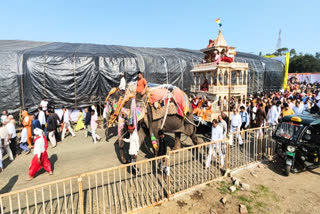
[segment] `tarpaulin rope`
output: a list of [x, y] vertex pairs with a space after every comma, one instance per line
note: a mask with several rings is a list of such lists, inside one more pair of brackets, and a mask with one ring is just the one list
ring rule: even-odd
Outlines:
[[75, 95], [75, 110], [77, 107], [77, 91], [76, 76], [76, 53], [77, 49], [74, 53], [73, 61], [74, 63], [73, 74], [74, 72], [74, 79], [75, 91], [74, 89]]
[[47, 59], [46, 61], [47, 53], [46, 51], [46, 54], [44, 56], [43, 71], [43, 93], [46, 98], [46, 83], [45, 79], [46, 75], [45, 77], [46, 66], [46, 63]]

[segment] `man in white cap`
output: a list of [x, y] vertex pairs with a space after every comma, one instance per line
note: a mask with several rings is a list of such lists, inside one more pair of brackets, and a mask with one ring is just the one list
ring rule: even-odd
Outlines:
[[126, 81], [124, 75], [124, 73], [120, 73], [120, 79], [121, 77], [120, 82], [120, 84], [118, 88], [119, 88], [121, 96], [124, 96], [125, 92], [126, 85]]
[[47, 151], [48, 144], [47, 143], [46, 139], [43, 135], [43, 131], [41, 129], [37, 128], [34, 131], [35, 138], [34, 141], [34, 156], [31, 162], [29, 169], [29, 178], [26, 180], [30, 180], [33, 179], [35, 174], [43, 167], [50, 175], [54, 174], [52, 173], [51, 164], [48, 158]]

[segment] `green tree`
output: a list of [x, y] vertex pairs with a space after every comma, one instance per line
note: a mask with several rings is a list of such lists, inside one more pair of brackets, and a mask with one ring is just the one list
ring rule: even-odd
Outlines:
[[289, 69], [289, 73], [311, 73], [320, 72], [320, 59], [315, 57], [315, 56], [308, 54], [304, 54], [306, 55], [297, 55], [291, 58], [290, 60]]
[[316, 52], [315, 55], [316, 58], [319, 59], [320, 59], [320, 52]]
[[283, 47], [285, 48], [280, 48], [276, 50], [277, 51], [272, 54], [276, 56], [281, 56], [285, 54], [285, 53], [289, 51], [288, 48]]
[[297, 55], [296, 50], [295, 49], [291, 49], [290, 52], [290, 56], [293, 57]]

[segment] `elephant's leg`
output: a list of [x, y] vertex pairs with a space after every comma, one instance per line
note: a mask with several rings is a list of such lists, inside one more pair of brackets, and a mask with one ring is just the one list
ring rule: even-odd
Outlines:
[[196, 132], [193, 132], [190, 137], [191, 138], [194, 145], [200, 144], [200, 143], [195, 133]]
[[105, 134], [106, 142], [108, 142], [108, 132], [109, 130], [108, 129], [110, 128], [106, 127], [105, 130]]
[[180, 137], [181, 139], [181, 134], [182, 133], [179, 132], [175, 133], [175, 146], [174, 144], [173, 150], [180, 149], [181, 147], [181, 142]]
[[119, 151], [120, 156], [120, 160], [123, 164], [127, 163], [127, 161], [124, 154], [124, 141], [122, 139], [118, 139]]

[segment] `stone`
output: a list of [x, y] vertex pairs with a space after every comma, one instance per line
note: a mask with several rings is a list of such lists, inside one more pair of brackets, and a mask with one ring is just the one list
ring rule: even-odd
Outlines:
[[240, 185], [240, 180], [236, 180], [232, 183], [237, 187], [241, 186]]
[[217, 212], [212, 208], [210, 208], [209, 213], [210, 214], [217, 214]]
[[225, 205], [227, 201], [228, 200], [224, 197], [222, 198], [220, 199], [222, 200], [220, 200], [223, 205]]
[[229, 189], [230, 192], [235, 192], [236, 191], [236, 187], [234, 186], [230, 186]]
[[241, 180], [235, 177], [231, 177], [231, 179], [233, 182], [237, 180], [239, 180], [239, 181]]
[[245, 205], [241, 204], [240, 205], [240, 209], [239, 210], [240, 214], [248, 214], [248, 211]]
[[241, 183], [241, 186], [244, 190], [248, 191], [250, 189], [250, 185], [249, 184]]
[[257, 174], [256, 174], [252, 172], [250, 173], [253, 177], [257, 178], [258, 177]]
[[258, 168], [266, 168], [261, 164], [260, 165], [259, 163]]
[[194, 207], [200, 204], [198, 203], [194, 203], [192, 206]]

